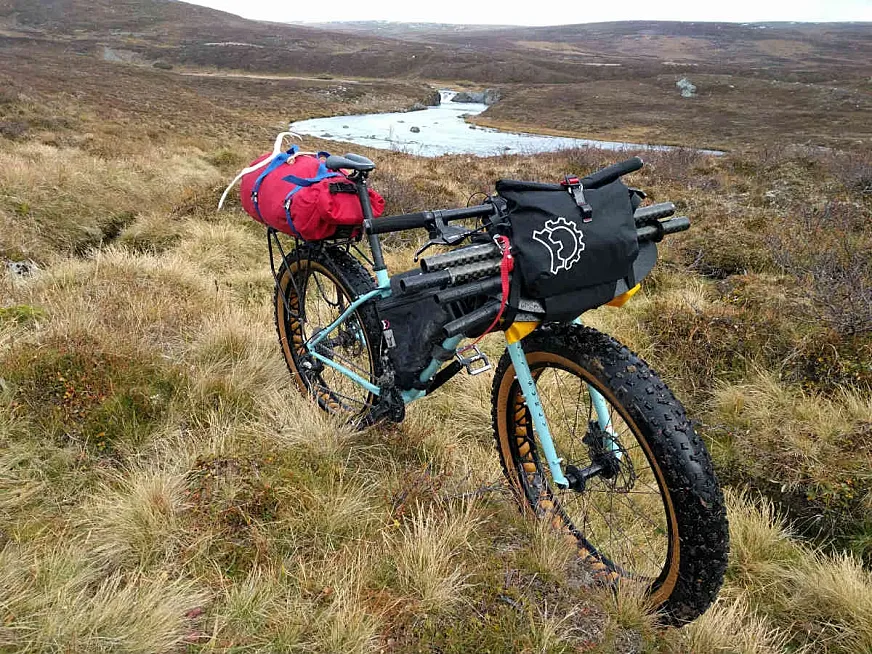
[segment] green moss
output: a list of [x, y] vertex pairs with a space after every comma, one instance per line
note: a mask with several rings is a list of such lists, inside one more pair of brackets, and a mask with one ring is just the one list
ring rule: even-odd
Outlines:
[[29, 203], [25, 201], [21, 201], [19, 202], [13, 203], [13, 212], [17, 215], [21, 217], [26, 217], [30, 214], [31, 208]]
[[205, 160], [214, 166], [222, 169], [237, 169], [242, 167], [247, 164], [247, 159], [237, 151], [225, 148], [221, 148], [205, 156]]
[[270, 524], [276, 521], [279, 509], [279, 498], [274, 480], [270, 478], [268, 471], [272, 462], [251, 457], [210, 457], [200, 457], [189, 474], [189, 498], [191, 503], [190, 528], [191, 532], [208, 532], [219, 537], [208, 539], [210, 559], [218, 562], [226, 575], [235, 576], [246, 574], [254, 563], [269, 558], [268, 544], [276, 539], [265, 536]]
[[17, 305], [8, 307], [0, 307], [0, 324], [8, 323], [19, 324], [24, 324], [45, 317], [45, 312], [40, 308], [28, 305]]
[[39, 347], [28, 345], [16, 350], [3, 361], [5, 378], [12, 388], [12, 406], [14, 414], [35, 423], [48, 435], [60, 442], [79, 441], [95, 453], [111, 453], [121, 443], [134, 445], [142, 441], [167, 412], [170, 402], [181, 382], [177, 374], [133, 353], [126, 356], [105, 352], [94, 344], [86, 342], [60, 341]]

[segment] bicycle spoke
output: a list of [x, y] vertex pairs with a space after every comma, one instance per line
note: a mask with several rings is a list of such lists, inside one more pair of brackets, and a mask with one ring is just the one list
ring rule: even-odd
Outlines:
[[[295, 304], [296, 315], [287, 317], [287, 331], [306, 343], [338, 320], [353, 301], [343, 285], [335, 280], [327, 268], [310, 257], [299, 259], [299, 268], [289, 275], [292, 284], [285, 284], [288, 290], [283, 299], [285, 306]], [[295, 357], [295, 365], [303, 382], [325, 410], [357, 415], [372, 406], [370, 392], [344, 373], [310, 356], [307, 347], [294, 346], [290, 354]], [[375, 374], [370, 347], [359, 314], [355, 312], [328, 334], [315, 350], [322, 356], [369, 381], [373, 379]], [[309, 373], [299, 365], [303, 361], [313, 368]]]
[[[667, 552], [668, 525], [658, 521], [658, 516], [666, 516], [662, 496], [644, 450], [628, 425], [606, 399], [612, 438], [620, 451], [616, 469], [610, 478], [595, 476], [588, 479], [584, 491], [560, 490], [555, 494], [550, 488], [551, 478], [546, 475], [537, 481], [548, 489], [548, 496], [553, 498], [555, 509], [567, 526], [606, 560], [631, 576], [650, 578], [658, 576], [663, 567]], [[596, 446], [581, 440], [589, 433], [588, 425], [602, 417], [595, 414], [593, 401], [585, 380], [569, 370], [550, 365], [536, 370], [536, 384], [558, 454], [567, 462], [582, 470], [593, 463], [596, 453], [590, 449]], [[536, 431], [528, 422], [528, 437]], [[529, 481], [536, 484], [537, 474]], [[538, 456], [534, 454], [539, 467]]]

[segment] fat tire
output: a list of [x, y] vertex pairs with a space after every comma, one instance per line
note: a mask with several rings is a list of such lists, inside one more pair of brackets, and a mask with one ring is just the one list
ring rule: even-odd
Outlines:
[[[702, 439], [696, 434], [681, 405], [658, 375], [638, 356], [614, 339], [593, 329], [576, 325], [548, 325], [539, 329], [523, 341], [524, 353], [546, 352], [574, 362], [595, 380], [594, 385], [610, 393], [616, 410], [626, 412], [641, 432], [634, 434], [639, 441], [644, 438], [663, 476], [671, 501], [666, 506], [671, 506], [678, 534], [672, 534], [675, 552], [671, 548], [665, 567], [678, 566], [677, 578], [667, 596], [657, 599], [663, 624], [680, 625], [691, 621], [703, 613], [714, 600], [722, 584], [727, 564], [729, 539], [724, 499], [708, 452]], [[521, 504], [542, 515], [521, 485], [516, 452], [509, 443], [512, 439], [499, 428], [500, 392], [512, 393], [514, 374], [510, 358], [507, 351], [500, 360], [493, 383], [493, 423], [497, 448], [504, 471]]]
[[[313, 265], [327, 272], [341, 288], [347, 298], [354, 299], [376, 288], [373, 278], [362, 264], [342, 248], [304, 245], [289, 254], [277, 271], [273, 302], [276, 331], [284, 359], [297, 387], [304, 395], [312, 396], [298, 371], [288, 343], [289, 330], [288, 321], [284, 306], [284, 294], [286, 286], [292, 293], [293, 287], [289, 285], [289, 264], [293, 270]], [[365, 334], [374, 377], [378, 378], [384, 373], [380, 356], [381, 330], [376, 310], [371, 303], [367, 303], [355, 310]], [[370, 407], [353, 417], [355, 421], [366, 422], [374, 407]], [[330, 409], [323, 401], [318, 400], [319, 406], [330, 413]]]

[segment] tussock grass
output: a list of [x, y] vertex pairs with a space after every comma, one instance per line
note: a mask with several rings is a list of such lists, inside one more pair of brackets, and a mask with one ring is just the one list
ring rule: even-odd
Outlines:
[[754, 584], [757, 579], [764, 579], [776, 568], [789, 566], [800, 558], [801, 551], [783, 517], [778, 515], [771, 502], [764, 501], [752, 502], [748, 494], [731, 494], [728, 504], [728, 517], [730, 524], [731, 549], [730, 574], [738, 577], [746, 584]]
[[[863, 380], [870, 357], [864, 335], [832, 333], [794, 273], [778, 263], [764, 237], [793, 207], [782, 189], [802, 190], [811, 200], [855, 191], [865, 178], [865, 163], [791, 154], [734, 155], [713, 160], [686, 153], [650, 153], [651, 167], [634, 179], [658, 200], [681, 199], [695, 230], [661, 246], [662, 263], [624, 310], [600, 309], [584, 318], [644, 354], [686, 401], [732, 482], [747, 480], [781, 506], [755, 493], [728, 495], [733, 554], [723, 597], [704, 618], [680, 632], [660, 632], [644, 599], [629, 583], [615, 593], [593, 591], [568, 542], [540, 525], [526, 524], [503, 485], [490, 429], [490, 374], [457, 378], [411, 410], [404, 425], [356, 432], [323, 414], [297, 392], [275, 343], [264, 233], [235, 206], [218, 216], [213, 210], [221, 182], [268, 144], [262, 126], [286, 115], [260, 113], [257, 137], [227, 126], [221, 136], [171, 135], [157, 124], [145, 138], [120, 121], [77, 141], [63, 130], [4, 143], [0, 160], [0, 259], [36, 259], [44, 270], [30, 277], [0, 276], [0, 650], [27, 651], [416, 651], [426, 642], [445, 651], [658, 651], [852, 654], [872, 648], [869, 568], [839, 550], [870, 508], [867, 443], [870, 406]], [[415, 158], [396, 153], [368, 152], [380, 165], [372, 180], [396, 212], [461, 205], [499, 177], [552, 180], [565, 172], [582, 174], [620, 155], [583, 150], [535, 156]], [[412, 268], [409, 248], [425, 234], [390, 239], [388, 261], [395, 270]], [[496, 360], [503, 349], [499, 337], [487, 337], [480, 347]], [[826, 551], [801, 538], [802, 531], [821, 532]], [[864, 200], [841, 217], [867, 216]], [[85, 109], [77, 120], [98, 125]], [[810, 522], [824, 507], [827, 520]]]
[[164, 212], [156, 211], [139, 215], [136, 220], [122, 230], [117, 239], [118, 244], [134, 252], [143, 253], [161, 253], [175, 246], [186, 232], [186, 226], [183, 219]]
[[767, 618], [755, 614], [741, 597], [734, 600], [720, 599], [700, 618], [686, 629], [684, 643], [693, 654], [779, 654], [786, 651], [789, 639], [786, 633], [773, 626]]
[[134, 220], [143, 207], [169, 209], [194, 187], [215, 184], [221, 180], [220, 172], [191, 152], [165, 152], [153, 150], [137, 158], [106, 159], [75, 148], [58, 148], [48, 145], [26, 142], [14, 144], [0, 152], [0, 228], [0, 255], [29, 257], [39, 260], [55, 256], [56, 252], [81, 253], [112, 240]]
[[92, 563], [88, 552], [79, 545], [48, 543], [43, 548], [6, 546], [0, 553], [0, 603], [6, 616], [0, 631], [0, 644], [15, 651], [34, 652], [49, 650], [79, 650], [99, 652], [170, 652], [182, 645], [191, 633], [193, 623], [187, 614], [201, 605], [206, 597], [194, 582], [174, 579], [164, 574], [145, 576], [138, 574], [106, 573]]
[[165, 353], [181, 342], [197, 324], [210, 299], [209, 280], [179, 256], [135, 255], [118, 248], [108, 248], [97, 253], [89, 260], [70, 259], [54, 267], [21, 289], [20, 293], [54, 317], [47, 327], [61, 335], [81, 334], [99, 338], [101, 342], [124, 347], [132, 343], [148, 349], [160, 347]]
[[288, 380], [287, 369], [276, 351], [274, 334], [264, 324], [249, 313], [236, 309], [225, 309], [221, 311], [214, 311], [208, 324], [204, 325], [194, 346], [184, 359], [191, 361], [195, 371], [191, 376], [196, 391], [206, 397], [221, 387], [226, 395], [240, 398], [249, 398], [253, 402], [255, 398], [263, 394], [275, 393], [276, 389], [286, 387]]
[[[754, 476], [752, 465], [762, 465], [771, 480], [771, 470], [778, 470], [779, 493], [787, 496], [800, 494], [815, 510], [815, 514], [799, 505], [795, 509], [809, 530], [825, 530], [835, 537], [843, 536], [847, 521], [862, 521], [872, 500], [872, 489], [868, 475], [872, 454], [866, 446], [868, 427], [872, 422], [872, 403], [866, 392], [845, 388], [831, 396], [804, 390], [781, 380], [772, 372], [757, 370], [754, 376], [742, 384], [721, 384], [716, 387], [712, 401], [714, 417], [729, 435], [730, 461]], [[755, 475], [762, 480], [767, 475]]]
[[638, 643], [637, 647], [642, 647], [644, 643], [652, 643], [656, 637], [655, 628], [657, 624], [656, 612], [645, 592], [644, 586], [628, 581], [619, 583], [617, 587], [601, 589], [599, 599], [604, 609], [607, 619], [605, 630], [607, 638], [611, 639], [615, 648], [619, 648], [622, 642]]
[[824, 552], [796, 540], [769, 502], [752, 500], [748, 495], [729, 493], [728, 501], [731, 536], [731, 557], [727, 583], [720, 603], [687, 630], [688, 641], [701, 651], [770, 652], [791, 648], [803, 651], [846, 654], [865, 651], [870, 647], [869, 617], [872, 595], [872, 577], [859, 560], [849, 554]]
[[469, 578], [469, 572], [461, 555], [469, 546], [469, 538], [479, 521], [474, 512], [474, 504], [468, 503], [458, 508], [450, 508], [444, 516], [440, 516], [431, 509], [419, 509], [407, 524], [400, 528], [398, 535], [389, 536], [389, 542], [393, 551], [398, 587], [419, 602], [421, 611], [435, 611], [447, 609], [461, 600]]
[[567, 575], [570, 565], [578, 556], [578, 548], [577, 541], [572, 537], [556, 531], [547, 522], [537, 521], [530, 524], [531, 540], [528, 550], [533, 569], [546, 578], [560, 581]]
[[91, 542], [90, 556], [103, 568], [137, 570], [147, 570], [171, 560], [175, 552], [183, 546], [184, 533], [181, 515], [185, 509], [185, 478], [181, 473], [165, 470], [143, 469], [122, 472], [112, 481], [102, 483], [83, 508], [78, 524], [80, 530], [87, 533], [87, 542]]

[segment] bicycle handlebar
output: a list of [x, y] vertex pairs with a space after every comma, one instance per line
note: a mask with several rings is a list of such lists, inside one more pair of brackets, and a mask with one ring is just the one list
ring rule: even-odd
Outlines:
[[364, 231], [368, 234], [382, 234], [418, 228], [424, 228], [435, 225], [437, 220], [450, 221], [487, 216], [494, 212], [494, 207], [490, 205], [476, 205], [476, 206], [445, 210], [429, 211], [385, 217], [364, 221]]
[[616, 180], [622, 176], [636, 171], [642, 168], [644, 164], [643, 160], [638, 157], [636, 157], [617, 163], [595, 172], [588, 176], [580, 180], [584, 189], [595, 189], [605, 185]]
[[676, 217], [666, 220], [652, 223], [642, 227], [637, 228], [637, 238], [640, 242], [645, 241], [658, 241], [662, 240], [663, 236], [690, 229], [690, 220], [685, 217]]

